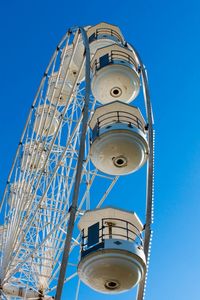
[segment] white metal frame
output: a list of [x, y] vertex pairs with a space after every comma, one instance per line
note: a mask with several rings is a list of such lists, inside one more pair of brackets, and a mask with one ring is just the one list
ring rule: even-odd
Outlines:
[[[14, 285], [24, 287], [26, 291], [30, 288], [38, 293], [38, 298], [47, 295], [51, 295], [59, 282], [55, 300], [59, 300], [61, 296], [63, 283], [72, 280], [77, 274], [74, 264], [68, 260], [70, 254], [79, 243], [80, 234], [73, 233], [74, 224], [83, 210], [90, 208], [90, 195], [97, 178], [101, 178], [106, 184], [105, 190], [101, 193], [95, 195], [96, 199], [92, 206], [100, 207], [119, 178], [98, 172], [90, 162], [89, 154], [90, 142], [90, 135], [88, 121], [96, 106], [95, 102], [90, 92], [90, 70], [89, 45], [85, 30], [81, 28], [73, 28], [68, 31], [61, 41], [53, 55], [42, 79], [21, 137], [8, 179], [0, 208], [4, 218], [4, 229], [1, 235], [1, 249], [0, 274], [1, 286], [8, 282]], [[149, 255], [153, 209], [153, 119], [146, 72], [138, 54], [133, 47], [129, 45], [138, 59], [141, 71], [148, 126], [148, 139], [150, 150], [147, 169], [147, 195], [144, 250], [149, 261]], [[69, 68], [64, 69], [63, 64], [64, 54], [60, 62], [61, 53], [66, 52], [70, 44], [74, 44], [71, 62], [76, 51], [82, 35], [86, 51], [79, 68], [79, 73], [73, 86], [68, 101], [64, 107], [52, 101], [54, 96], [60, 73], [65, 72], [62, 90], [67, 81]], [[43, 136], [34, 131], [35, 113], [38, 106], [48, 104], [54, 111], [51, 122], [58, 111], [58, 128], [53, 136]], [[47, 99], [48, 87], [48, 79], [56, 70], [58, 73], [52, 99]], [[30, 154], [33, 143], [35, 145], [34, 156], [25, 161], [25, 166], [22, 170], [21, 166], [24, 159], [24, 145], [29, 145]], [[137, 300], [144, 300], [146, 277], [141, 283], [138, 290]], [[21, 183], [16, 193], [11, 193], [12, 183]], [[79, 77], [84, 67], [86, 74], [85, 81], [80, 82]], [[65, 278], [67, 262], [72, 273]], [[64, 263], [64, 268], [60, 267], [64, 248], [65, 246]], [[75, 299], [78, 299], [80, 284], [79, 279], [76, 292]], [[40, 123], [38, 132], [44, 131], [46, 119], [42, 129]], [[41, 168], [39, 161], [44, 153], [44, 160]], [[31, 165], [36, 165], [35, 170], [31, 169]], [[29, 200], [27, 205], [26, 200], [28, 195]]]

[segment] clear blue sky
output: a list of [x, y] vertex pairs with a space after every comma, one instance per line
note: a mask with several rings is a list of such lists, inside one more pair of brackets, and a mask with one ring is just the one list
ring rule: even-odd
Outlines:
[[[200, 205], [199, 197], [200, 183], [199, 155], [200, 151], [199, 126], [200, 96], [199, 82], [200, 56], [200, 4], [198, 0], [138, 1], [132, 0], [126, 1], [108, 0], [95, 1], [41, 0], [11, 0], [0, 2], [0, 34], [1, 38], [0, 57], [0, 85], [1, 89], [0, 130], [0, 192], [2, 193], [15, 151], [30, 107], [41, 78], [52, 53], [60, 39], [68, 28], [73, 25], [95, 24], [101, 21], [105, 21], [118, 25], [121, 29], [126, 39], [136, 46], [148, 70], [151, 94], [154, 111], [156, 135], [155, 206], [155, 214], [154, 235], [146, 300], [200, 300], [200, 259], [199, 255], [200, 241], [199, 229]], [[117, 188], [113, 191], [113, 198], [117, 198], [116, 204], [119, 204], [126, 191], [127, 208], [143, 211], [144, 207], [144, 198], [138, 206], [138, 194], [134, 194], [134, 185], [138, 178], [134, 173], [129, 177], [123, 177]], [[89, 291], [82, 287], [80, 300], [103, 300], [108, 299], [112, 300], [133, 299], [133, 293], [122, 294], [115, 297], [109, 297]], [[65, 294], [70, 293], [72, 287], [67, 287]]]

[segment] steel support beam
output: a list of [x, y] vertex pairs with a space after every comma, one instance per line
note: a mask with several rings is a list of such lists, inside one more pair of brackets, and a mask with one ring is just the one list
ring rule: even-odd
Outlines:
[[85, 80], [86, 84], [85, 89], [85, 101], [83, 113], [82, 128], [80, 144], [79, 155], [77, 164], [77, 168], [75, 181], [73, 194], [72, 203], [70, 209], [70, 215], [69, 219], [67, 233], [64, 248], [61, 265], [59, 276], [56, 293], [55, 300], [60, 300], [62, 295], [62, 291], [65, 279], [65, 277], [69, 256], [74, 226], [78, 200], [80, 184], [81, 182], [81, 176], [83, 164], [85, 147], [85, 141], [87, 129], [89, 110], [90, 86], [90, 51], [88, 38], [86, 32], [81, 26], [79, 29], [82, 35], [83, 41], [85, 48], [85, 55], [86, 59], [85, 68]]

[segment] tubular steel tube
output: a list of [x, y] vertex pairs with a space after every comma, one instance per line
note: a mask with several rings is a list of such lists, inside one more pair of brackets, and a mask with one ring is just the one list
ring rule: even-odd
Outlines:
[[[142, 79], [143, 83], [143, 90], [145, 103], [146, 107], [146, 111], [148, 123], [148, 142], [150, 151], [149, 156], [147, 167], [147, 171], [146, 204], [146, 220], [145, 227], [144, 248], [144, 252], [146, 257], [147, 263], [147, 273], [148, 269], [150, 246], [150, 241], [152, 232], [151, 227], [152, 223], [153, 205], [153, 187], [154, 165], [154, 152], [153, 119], [152, 108], [151, 104], [148, 83], [147, 76], [145, 68], [137, 52], [133, 49], [137, 56], [140, 63]], [[140, 284], [138, 289], [137, 300], [143, 300], [145, 295], [146, 276], [144, 277]]]
[[[152, 232], [151, 227], [152, 222], [153, 204], [153, 187], [154, 165], [154, 155], [153, 150], [154, 152], [153, 130], [153, 119], [149, 93], [148, 88], [148, 84], [147, 79], [146, 72], [143, 66], [142, 67], [142, 76], [143, 80], [145, 97], [147, 110], [148, 122], [149, 127], [148, 130], [148, 139], [149, 147], [150, 151], [149, 156], [147, 168], [147, 185], [146, 206], [146, 218], [145, 229], [144, 246], [144, 250], [147, 261], [147, 273], [148, 271], [148, 267], [150, 251], [150, 241]], [[137, 300], [143, 300], [145, 295], [145, 293], [146, 277], [145, 276], [139, 285], [138, 291]]]
[[[143, 85], [143, 91], [145, 104], [146, 108], [146, 112], [148, 123], [148, 142], [150, 151], [148, 160], [147, 165], [147, 175], [146, 198], [146, 219], [145, 228], [144, 247], [144, 251], [147, 262], [147, 269], [146, 274], [147, 276], [148, 268], [150, 247], [150, 243], [152, 232], [151, 227], [152, 223], [153, 207], [153, 187], [154, 181], [153, 183], [154, 177], [154, 136], [153, 125], [154, 123], [151, 103], [147, 77], [146, 70], [138, 53], [134, 47], [130, 44], [129, 44], [136, 56], [140, 65]], [[137, 300], [143, 300], [145, 295], [146, 275], [139, 284], [137, 296]]]
[[72, 200], [72, 204], [70, 208], [70, 215], [69, 219], [67, 233], [64, 248], [60, 271], [57, 287], [56, 293], [55, 300], [60, 300], [61, 298], [63, 286], [64, 284], [66, 271], [69, 257], [71, 242], [74, 226], [77, 207], [78, 198], [81, 179], [82, 168], [83, 164], [85, 147], [85, 140], [86, 136], [88, 119], [89, 109], [90, 85], [90, 54], [89, 43], [86, 32], [81, 26], [79, 29], [81, 32], [83, 38], [83, 42], [85, 47], [86, 65], [85, 72], [85, 80], [86, 84], [85, 91], [85, 101], [83, 114], [82, 127], [82, 132], [81, 136], [79, 153], [77, 167], [73, 196]]

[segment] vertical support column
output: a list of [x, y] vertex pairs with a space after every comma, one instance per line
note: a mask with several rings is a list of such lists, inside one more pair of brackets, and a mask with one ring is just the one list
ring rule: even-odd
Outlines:
[[90, 78], [90, 51], [88, 38], [86, 32], [84, 28], [80, 27], [80, 31], [82, 35], [85, 48], [86, 63], [85, 64], [85, 80], [86, 84], [85, 91], [85, 102], [83, 112], [82, 129], [81, 136], [79, 153], [77, 165], [76, 175], [73, 194], [72, 203], [70, 210], [70, 215], [69, 219], [67, 233], [64, 248], [60, 271], [57, 288], [56, 293], [55, 300], [60, 300], [62, 295], [62, 291], [64, 283], [67, 266], [70, 252], [71, 242], [74, 226], [78, 200], [82, 169], [84, 157], [85, 145], [85, 141], [87, 129], [89, 109], [90, 85], [91, 87]]

